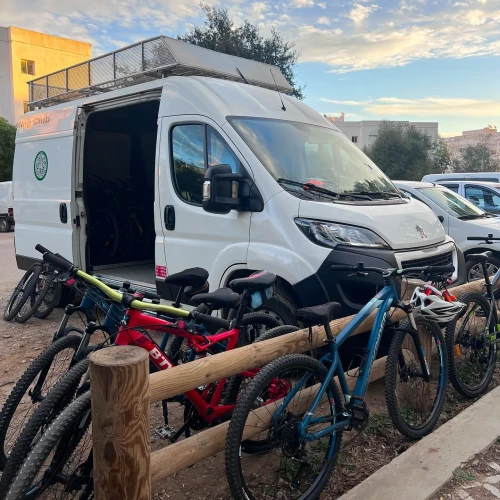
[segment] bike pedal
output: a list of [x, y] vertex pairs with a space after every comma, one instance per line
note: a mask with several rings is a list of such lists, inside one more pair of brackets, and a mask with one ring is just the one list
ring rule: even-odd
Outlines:
[[168, 425], [162, 425], [164, 426], [160, 426], [155, 429], [155, 432], [161, 439], [168, 440], [174, 436], [176, 432], [173, 428]]

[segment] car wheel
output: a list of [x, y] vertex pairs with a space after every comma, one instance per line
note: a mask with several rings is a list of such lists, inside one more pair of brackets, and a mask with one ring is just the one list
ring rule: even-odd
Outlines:
[[[484, 278], [483, 270], [481, 264], [479, 263], [468, 261], [466, 264], [466, 269], [467, 281], [469, 282], [477, 280]], [[494, 276], [500, 267], [500, 259], [493, 255], [487, 262], [487, 268], [489, 276]]]
[[2, 219], [1, 221], [0, 219], [0, 232], [3, 233], [8, 232], [10, 229], [10, 224], [6, 219]]

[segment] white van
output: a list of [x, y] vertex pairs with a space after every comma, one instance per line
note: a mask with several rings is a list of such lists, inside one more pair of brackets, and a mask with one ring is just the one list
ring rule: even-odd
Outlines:
[[500, 183], [500, 172], [476, 172], [472, 173], [458, 173], [436, 174], [430, 174], [426, 175], [422, 178], [422, 182], [434, 182], [438, 183], [452, 181], [472, 181], [491, 182]]
[[13, 207], [12, 186], [12, 181], [7, 181], [5, 182], [0, 182], [0, 232], [9, 232], [14, 225]]
[[[380, 283], [380, 275], [358, 278], [332, 272], [331, 264], [358, 264], [383, 268], [435, 264], [458, 264], [459, 257], [453, 240], [446, 236], [441, 223], [428, 207], [402, 196], [385, 175], [337, 129], [320, 114], [286, 94], [291, 88], [276, 67], [214, 52], [162, 36], [131, 47], [139, 54], [167, 54], [154, 71], [145, 59], [140, 65], [150, 69], [102, 84], [91, 80], [85, 89], [72, 89], [72, 75], [91, 75], [107, 61], [125, 60], [124, 49], [53, 75], [31, 82], [32, 107], [41, 108], [24, 116], [18, 125], [14, 166], [17, 263], [24, 270], [39, 256], [34, 247], [38, 242], [112, 283], [127, 280], [143, 286], [155, 287], [164, 298], [172, 299], [177, 291], [164, 283], [165, 276], [198, 265], [209, 270], [212, 290], [256, 270], [265, 269], [278, 275], [275, 297], [265, 305], [271, 313], [290, 323], [295, 308], [332, 301], [342, 302], [344, 314], [352, 313], [371, 299]], [[159, 43], [156, 51], [145, 45]]]

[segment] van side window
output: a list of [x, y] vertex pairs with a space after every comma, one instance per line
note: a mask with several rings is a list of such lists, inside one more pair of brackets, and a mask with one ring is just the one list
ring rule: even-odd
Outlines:
[[202, 199], [202, 190], [205, 167], [205, 126], [200, 124], [187, 124], [173, 127], [171, 138], [172, 146], [173, 167], [175, 182], [178, 194], [185, 200], [189, 202], [201, 205]]
[[458, 194], [459, 192], [459, 185], [455, 184], [446, 184], [442, 183], [443, 186], [453, 191]]
[[207, 139], [208, 151], [208, 167], [221, 164], [226, 164], [230, 166], [233, 173], [238, 172], [240, 163], [238, 159], [218, 132], [211, 127], [207, 125], [207, 133], [208, 141]]
[[208, 125], [198, 124], [184, 124], [173, 127], [171, 135], [171, 141], [173, 168], [176, 190], [183, 199], [190, 203], [201, 205], [202, 199], [202, 190], [205, 171], [208, 167], [221, 164], [228, 164], [235, 173], [240, 170], [240, 161], [217, 131]]

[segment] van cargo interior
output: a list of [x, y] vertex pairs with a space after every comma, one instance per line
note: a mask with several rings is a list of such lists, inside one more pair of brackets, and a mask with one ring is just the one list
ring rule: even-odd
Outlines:
[[87, 121], [84, 141], [83, 175], [83, 196], [87, 217], [87, 234], [86, 257], [87, 268], [99, 275], [114, 277], [137, 283], [155, 284], [154, 262], [154, 176], [159, 100], [153, 100], [136, 104], [90, 113]]

